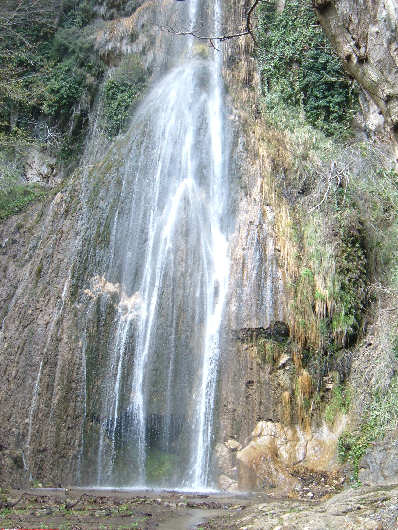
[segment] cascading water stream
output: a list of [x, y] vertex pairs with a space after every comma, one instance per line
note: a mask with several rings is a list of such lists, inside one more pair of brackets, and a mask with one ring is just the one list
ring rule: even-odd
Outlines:
[[[215, 56], [213, 74], [211, 78], [211, 88], [212, 96], [209, 100], [208, 109], [210, 120], [210, 134], [214, 177], [212, 195], [215, 199], [214, 207], [218, 209], [217, 216], [211, 228], [212, 239], [211, 243], [213, 262], [213, 278], [208, 278], [214, 286], [213, 290], [209, 289], [209, 298], [207, 304], [207, 317], [202, 374], [197, 412], [197, 421], [198, 443], [194, 452], [193, 477], [192, 484], [195, 489], [207, 485], [209, 473], [213, 416], [219, 357], [220, 351], [220, 330], [227, 291], [228, 274], [229, 270], [227, 240], [221, 230], [219, 219], [222, 215], [222, 207], [224, 202], [222, 198], [222, 185], [225, 181], [224, 176], [223, 145], [223, 112], [222, 89], [222, 61], [221, 54]], [[222, 13], [220, 4], [217, 0], [215, 4], [215, 33], [220, 34]]]
[[[130, 486], [162, 485], [200, 489], [209, 486], [214, 411], [221, 340], [221, 327], [228, 285], [229, 266], [227, 237], [228, 181], [228, 143], [223, 105], [222, 54], [210, 49], [207, 58], [196, 56], [194, 39], [189, 39], [186, 51], [181, 44], [181, 63], [157, 82], [137, 110], [127, 133], [119, 203], [111, 231], [110, 249], [112, 254], [102, 282], [110, 292], [118, 292], [119, 299], [107, 345], [108, 357], [106, 375], [100, 390], [100, 422], [96, 463], [97, 485]], [[186, 10], [191, 29], [203, 16], [208, 17], [208, 32], [220, 32], [222, 13], [220, 0], [208, 6], [196, 0], [191, 0]], [[108, 309], [104, 301], [103, 314]]]

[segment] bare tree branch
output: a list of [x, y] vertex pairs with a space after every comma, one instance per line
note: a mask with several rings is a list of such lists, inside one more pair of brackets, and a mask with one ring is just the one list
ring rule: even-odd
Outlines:
[[229, 35], [213, 36], [205, 36], [199, 35], [191, 31], [178, 31], [173, 28], [166, 26], [160, 26], [159, 28], [164, 31], [166, 31], [175, 35], [182, 36], [191, 36], [199, 40], [208, 41], [214, 48], [214, 41], [222, 42], [231, 39], [243, 36], [249, 34], [249, 31], [245, 31], [238, 33]]
[[261, 0], [255, 0], [248, 12], [246, 18], [246, 29], [252, 38], [255, 45], [257, 45], [257, 43], [253, 33], [252, 28], [251, 18], [260, 1]]
[[239, 31], [235, 33], [223, 35], [213, 36], [206, 36], [200, 35], [192, 31], [179, 31], [173, 28], [166, 26], [160, 26], [159, 28], [164, 31], [177, 35], [184, 36], [191, 36], [199, 40], [208, 41], [210, 46], [216, 50], [219, 51], [215, 46], [214, 42], [223, 42], [231, 39], [238, 38], [243, 36], [250, 35], [255, 45], [257, 44], [253, 31], [252, 26], [252, 22], [251, 18], [261, 0], [255, 0], [249, 9], [246, 15], [246, 25], [244, 30]]

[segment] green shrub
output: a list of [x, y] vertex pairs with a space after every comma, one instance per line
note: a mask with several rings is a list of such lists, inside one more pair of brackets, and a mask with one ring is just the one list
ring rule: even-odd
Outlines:
[[267, 339], [262, 337], [258, 339], [255, 342], [257, 354], [259, 359], [262, 363], [267, 363], [273, 365], [278, 358], [284, 353], [288, 352], [288, 345], [285, 343], [281, 343], [276, 341], [272, 339]]
[[351, 398], [351, 393], [349, 388], [339, 384], [334, 386], [332, 392], [331, 398], [328, 404], [325, 409], [325, 418], [328, 423], [331, 424], [333, 423], [338, 413], [347, 414], [349, 410]]
[[94, 1], [92, 0], [64, 0], [63, 5], [63, 9], [62, 20], [61, 24], [65, 27], [74, 27], [81, 28], [85, 26], [90, 22], [94, 15], [94, 11], [93, 7]]
[[120, 133], [124, 126], [129, 115], [131, 107], [137, 100], [145, 86], [146, 78], [146, 72], [139, 60], [137, 56], [132, 55], [127, 57], [115, 72], [113, 77], [107, 80], [104, 85], [104, 127], [109, 136], [114, 136]]
[[52, 70], [47, 84], [45, 88], [45, 99], [43, 105], [43, 111], [47, 114], [51, 116], [61, 115], [67, 113], [71, 108], [80, 98], [83, 92], [84, 80], [82, 73], [76, 68], [72, 60], [68, 60], [56, 65]]
[[287, 0], [283, 12], [278, 12], [275, 2], [262, 2], [259, 8], [259, 28], [258, 32], [259, 50], [258, 55], [261, 73], [262, 85], [267, 104], [271, 107], [276, 105], [302, 107], [308, 122], [322, 130], [329, 135], [341, 134], [349, 126], [357, 96], [352, 89], [351, 83], [345, 74], [340, 61], [325, 37], [311, 6], [311, 2], [299, 0]]
[[[7, 20], [7, 13], [15, 11], [16, 0], [6, 0], [0, 7], [0, 132], [13, 138], [15, 129], [23, 130], [32, 142], [45, 142], [52, 151], [64, 147], [61, 136], [70, 137], [70, 131], [66, 132], [69, 119], [78, 101], [83, 102], [79, 107], [81, 119], [74, 117], [80, 129], [84, 128], [86, 123], [84, 119], [93, 98], [96, 82], [102, 76], [103, 64], [93, 48], [93, 28], [86, 27], [93, 17], [93, 1], [66, 0], [57, 6], [57, 17], [54, 16], [55, 0], [40, 0], [20, 4], [11, 32], [6, 30], [2, 34], [2, 20]], [[41, 137], [35, 126], [39, 116], [57, 130], [57, 142], [53, 142], [54, 136]], [[63, 149], [61, 159], [72, 158], [65, 154], [67, 150]], [[80, 143], [74, 138], [72, 144], [77, 147]]]
[[345, 432], [342, 433], [339, 438], [337, 447], [338, 457], [341, 463], [348, 462], [352, 465], [353, 471], [353, 479], [357, 484], [359, 480], [358, 476], [359, 474], [359, 465], [362, 458], [365, 455], [369, 445], [374, 439], [370, 431], [366, 430], [366, 432], [357, 433]]
[[30, 203], [45, 196], [46, 190], [42, 187], [36, 184], [15, 184], [14, 186], [6, 190], [0, 190], [0, 220], [3, 220], [10, 216], [19, 212], [25, 208]]

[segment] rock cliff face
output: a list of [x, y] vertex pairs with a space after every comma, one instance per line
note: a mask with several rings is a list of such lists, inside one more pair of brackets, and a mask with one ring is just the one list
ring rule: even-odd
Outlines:
[[321, 23], [327, 35], [341, 59], [347, 72], [360, 84], [368, 98], [367, 110], [365, 109], [369, 129], [374, 131], [381, 128], [384, 122], [386, 128], [396, 143], [398, 136], [398, 42], [397, 35], [398, 13], [398, 6], [394, 0], [314, 0], [314, 5]]
[[70, 298], [72, 257], [77, 247], [78, 236], [78, 220], [76, 196], [70, 189], [55, 195], [49, 204], [39, 204], [29, 208], [23, 215], [13, 217], [2, 223], [0, 229], [2, 278], [1, 295], [2, 316], [1, 339], [2, 384], [0, 399], [1, 403], [0, 413], [3, 426], [0, 443], [3, 480], [7, 483], [24, 484], [29, 478], [51, 476], [54, 483], [72, 476], [76, 473], [75, 463], [79, 452], [78, 432], [81, 428], [83, 418], [82, 367], [77, 329], [78, 307], [72, 303]]
[[[279, 348], [262, 341], [257, 329], [233, 347], [225, 357], [233, 361], [222, 366], [220, 410], [220, 433], [216, 456], [221, 474], [220, 484], [234, 490], [238, 481], [241, 488], [275, 487], [281, 491], [302, 491], [299, 469], [301, 465], [309, 472], [333, 472], [342, 466], [336, 459], [338, 439], [344, 430], [357, 429], [374, 396], [375, 390], [389, 393], [388, 387], [394, 377], [396, 365], [390, 339], [395, 329], [390, 317], [390, 307], [395, 307], [395, 295], [379, 286], [377, 294], [378, 308], [372, 307], [361, 334], [363, 338], [355, 348], [340, 351], [340, 359], [334, 367], [322, 368], [320, 374], [314, 373], [314, 364], [306, 370], [301, 363], [301, 354], [283, 345]], [[397, 8], [394, 2], [327, 2], [313, 2], [322, 25], [350, 75], [356, 79], [364, 92], [360, 95], [366, 136], [371, 139], [380, 138], [396, 146], [397, 64]], [[249, 39], [243, 42], [230, 44], [227, 53], [227, 74], [240, 124], [249, 133], [244, 136], [248, 173], [242, 172], [242, 179], [253, 178], [249, 190], [255, 190], [253, 175], [259, 175], [259, 192], [252, 197], [263, 197], [253, 208], [263, 210], [263, 219], [256, 224], [269, 232], [265, 245], [277, 249], [280, 278], [288, 274], [290, 259], [294, 259], [285, 248], [294, 246], [293, 239], [287, 240], [282, 226], [294, 209], [293, 204], [286, 205], [274, 185], [279, 157], [283, 157], [283, 140], [266, 133], [269, 124], [262, 123], [257, 111], [259, 101], [248, 87], [258, 81], [250, 56], [252, 43]], [[393, 482], [397, 472], [388, 463], [395, 457], [396, 445], [389, 439], [374, 448], [359, 466], [359, 476], [366, 481], [376, 483]], [[345, 381], [352, 387], [350, 416], [342, 406], [332, 420], [322, 421], [326, 402], [333, 401], [338, 381]], [[281, 281], [279, 311], [272, 317], [283, 319], [290, 324], [290, 342], [294, 342], [297, 330], [289, 312], [294, 297], [286, 282]], [[322, 401], [321, 414], [308, 412], [316, 409], [315, 396]], [[277, 156], [272, 150], [272, 142], [279, 142]], [[285, 2], [277, 2], [277, 10], [283, 13]], [[235, 56], [245, 56], [244, 64], [236, 63]], [[255, 321], [248, 321], [247, 327], [258, 325]]]
[[[289, 135], [276, 134], [260, 116], [259, 83], [251, 37], [229, 41], [224, 50], [224, 75], [228, 89], [227, 105], [237, 177], [233, 184], [235, 220], [231, 238], [231, 278], [225, 320], [225, 332], [220, 369], [214, 460], [220, 486], [226, 489], [274, 487], [281, 492], [306, 491], [299, 473], [336, 473], [339, 468], [336, 458], [337, 439], [345, 427], [359, 421], [362, 405], [372, 398], [366, 394], [370, 383], [387, 385], [396, 371], [388, 329], [383, 329], [385, 311], [397, 306], [393, 295], [384, 297], [378, 309], [358, 347], [345, 351], [336, 362], [323, 344], [315, 354], [306, 335], [299, 344], [300, 325], [308, 329], [316, 324], [296, 320], [289, 271], [301, 249], [297, 242], [301, 228], [294, 225], [292, 194], [281, 198], [274, 182], [285, 178], [289, 168], [277, 166], [282, 158], [293, 158]], [[99, 422], [97, 406], [98, 381], [105, 369], [105, 346], [109, 337], [115, 304], [134, 301], [98, 272], [102, 261], [110, 254], [110, 228], [117, 202], [108, 203], [112, 192], [117, 199], [121, 186], [120, 168], [127, 139], [120, 139], [109, 148], [109, 141], [92, 135], [79, 170], [62, 184], [52, 161], [46, 165], [32, 154], [30, 177], [34, 181], [42, 173], [55, 189], [47, 200], [0, 224], [0, 264], [2, 272], [0, 291], [0, 346], [2, 382], [0, 393], [0, 477], [16, 486], [35, 479], [51, 484], [79, 482], [79, 461], [97, 433]], [[398, 133], [398, 84], [397, 7], [393, 1], [313, 1], [321, 22], [347, 70], [363, 88], [368, 99], [363, 102], [369, 132], [378, 133], [385, 126], [394, 139]], [[164, 49], [161, 35], [151, 24], [154, 15], [152, 2], [102, 2], [98, 2], [97, 10], [108, 22], [99, 24], [96, 46], [109, 65], [116, 65], [125, 54], [138, 53], [149, 72], [158, 64], [154, 77], [161, 74], [165, 64], [159, 64], [154, 49]], [[360, 472], [363, 480], [389, 482], [397, 476], [393, 463], [397, 449], [393, 437], [367, 455]], [[328, 424], [321, 417], [337, 383], [346, 381], [352, 363], [350, 382], [360, 398], [354, 405], [351, 419], [340, 409]], [[250, 3], [231, 0], [225, 3], [226, 34], [243, 26]], [[331, 164], [325, 194], [318, 197], [318, 207], [326, 199], [332, 179], [338, 176]], [[326, 301], [318, 295], [316, 306], [327, 321]], [[138, 17], [132, 16], [131, 5], [141, 6]], [[87, 459], [86, 468], [94, 468], [95, 455]], [[381, 463], [383, 447], [389, 452], [385, 463]], [[327, 281], [323, 276], [317, 286], [321, 291]], [[198, 45], [198, 57], [209, 52]], [[371, 363], [375, 356], [379, 361], [379, 370]], [[304, 267], [299, 276], [311, 277]], [[92, 124], [100, 121], [93, 111]], [[279, 11], [283, 11], [284, 2], [277, 2]], [[91, 395], [87, 395], [87, 383], [91, 384]], [[393, 327], [391, 312], [387, 325]], [[313, 288], [309, 282], [303, 290]], [[308, 301], [304, 292], [301, 301]]]
[[[0, 420], [6, 427], [0, 433], [0, 454], [2, 481], [21, 486], [31, 479], [50, 484], [78, 483], [81, 458], [86, 458], [83, 470], [90, 480], [95, 480], [96, 446], [100, 421], [98, 395], [101, 378], [106, 379], [106, 345], [110, 339], [115, 304], [123, 294], [108, 279], [97, 275], [111, 254], [110, 233], [121, 185], [120, 169], [129, 139], [125, 136], [112, 143], [98, 133], [95, 125], [101, 121], [93, 110], [91, 116], [91, 134], [78, 170], [61, 184], [56, 168], [52, 169], [50, 198], [32, 207], [23, 214], [11, 217], [0, 225], [2, 277], [1, 296], [1, 354], [3, 383], [0, 393]], [[234, 110], [234, 97], [227, 104], [233, 136], [235, 158], [230, 165], [236, 168], [233, 193], [236, 214], [231, 257], [232, 267], [226, 318], [225, 346], [223, 350], [218, 407], [219, 440], [235, 435], [245, 442], [257, 422], [266, 414], [278, 419], [280, 415], [278, 373], [274, 375], [275, 401], [268, 406], [268, 391], [262, 380], [270, 370], [251, 356], [258, 355], [248, 339], [238, 337], [242, 330], [266, 329], [276, 320], [284, 320], [284, 289], [274, 234], [274, 214], [271, 207], [263, 208], [263, 180], [260, 163], [250, 167], [249, 144], [239, 110]], [[98, 51], [113, 68], [125, 54], [138, 53], [146, 67], [155, 70], [154, 77], [160, 75], [165, 65], [161, 60], [164, 50], [163, 33], [155, 30], [151, 23], [157, 17], [149, 2], [132, 14], [119, 7], [102, 2], [98, 6], [99, 11], [108, 21], [99, 23], [96, 44]], [[255, 79], [255, 62], [248, 58], [249, 66], [240, 61], [238, 87], [252, 85]], [[247, 55], [252, 49], [251, 41], [245, 40], [231, 48], [225, 62], [225, 76], [229, 77], [235, 53]], [[232, 32], [244, 22], [239, 1], [225, 4]], [[198, 56], [209, 53], [198, 46]], [[231, 479], [236, 486], [237, 472]], [[100, 100], [95, 111], [102, 110]]]

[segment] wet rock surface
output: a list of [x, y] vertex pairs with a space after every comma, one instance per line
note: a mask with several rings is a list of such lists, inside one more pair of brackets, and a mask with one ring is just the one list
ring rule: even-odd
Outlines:
[[79, 197], [72, 184], [70, 189], [49, 196], [48, 201], [34, 203], [22, 213], [11, 217], [0, 224], [0, 268], [3, 280], [0, 286], [0, 358], [2, 366], [2, 385], [0, 391], [0, 419], [2, 426], [0, 434], [0, 474], [3, 486], [24, 487], [31, 473], [38, 480], [53, 475], [55, 484], [61, 480], [57, 474], [62, 474], [63, 480], [74, 471], [70, 467], [78, 453], [77, 445], [70, 433], [78, 433], [81, 419], [81, 375], [82, 367], [75, 315], [78, 308], [70, 302], [71, 266], [70, 258], [78, 241], [77, 225]]
[[394, 483], [398, 483], [398, 444], [397, 433], [395, 430], [387, 439], [380, 441], [373, 446], [369, 452], [362, 460], [359, 472], [359, 477], [361, 482], [381, 485]]
[[277, 342], [283, 342], [289, 338], [289, 328], [287, 324], [280, 321], [276, 321], [271, 323], [269, 327], [265, 328], [243, 328], [239, 330], [236, 334], [236, 338], [242, 342], [256, 341], [260, 339], [273, 340]]

